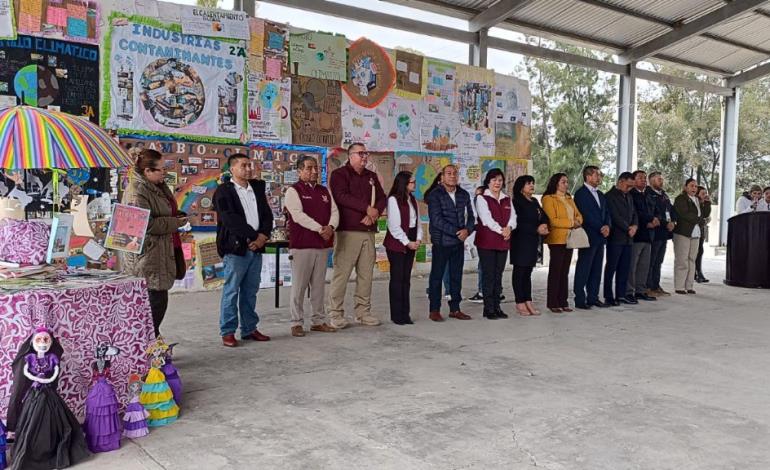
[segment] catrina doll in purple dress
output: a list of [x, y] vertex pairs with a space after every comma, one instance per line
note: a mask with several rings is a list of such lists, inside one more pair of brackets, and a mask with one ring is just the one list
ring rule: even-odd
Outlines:
[[49, 329], [40, 327], [23, 343], [13, 363], [14, 380], [8, 412], [7, 430], [15, 433], [15, 442], [13, 449], [12, 470], [49, 470], [69, 467], [87, 458], [89, 454], [81, 426], [74, 415], [57, 392], [58, 380], [60, 376], [60, 361], [64, 350]]
[[124, 425], [123, 436], [133, 439], [145, 436], [149, 433], [147, 422], [147, 418], [150, 416], [148, 412], [140, 402], [140, 395], [143, 383], [139, 375], [133, 374], [129, 377], [128, 388], [130, 398], [123, 417]]
[[4, 470], [7, 466], [7, 457], [6, 452], [7, 448], [6, 431], [5, 427], [2, 421], [0, 421], [0, 470]]
[[95, 381], [85, 401], [86, 415], [84, 428], [89, 451], [96, 453], [116, 450], [120, 447], [121, 429], [121, 422], [118, 411], [119, 403], [113, 387], [109, 380], [109, 371], [111, 363], [111, 359], [120, 353], [119, 349], [107, 344], [100, 344], [95, 351], [95, 360], [92, 366]]
[[[172, 391], [175, 402], [181, 407], [182, 389], [182, 383], [177, 370], [173, 364], [173, 348], [179, 343], [172, 343], [164, 353], [165, 363], [161, 368], [161, 370], [164, 374], [167, 382]], [[159, 338], [159, 342], [163, 340]]]

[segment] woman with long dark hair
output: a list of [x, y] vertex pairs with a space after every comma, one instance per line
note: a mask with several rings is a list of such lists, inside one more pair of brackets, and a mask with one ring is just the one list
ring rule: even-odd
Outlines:
[[417, 202], [413, 194], [416, 186], [416, 182], [411, 172], [401, 171], [396, 176], [387, 200], [387, 231], [384, 242], [390, 266], [389, 299], [392, 322], [399, 325], [412, 324], [410, 316], [410, 279], [416, 251], [420, 246], [422, 238], [422, 233]]
[[563, 173], [556, 173], [550, 178], [542, 199], [543, 208], [549, 220], [549, 233], [545, 240], [549, 247], [550, 261], [547, 288], [547, 306], [553, 313], [571, 312], [568, 301], [568, 277], [573, 250], [566, 247], [569, 231], [582, 225], [583, 219], [572, 198], [568, 191], [568, 176]]
[[512, 233], [510, 248], [510, 262], [513, 266], [512, 281], [516, 304], [517, 313], [523, 316], [536, 315], [541, 314], [532, 303], [532, 294], [531, 277], [533, 269], [537, 262], [541, 237], [549, 234], [548, 225], [548, 218], [534, 195], [535, 187], [535, 179], [529, 175], [522, 175], [517, 178], [514, 184], [511, 195], [514, 209], [517, 217], [516, 228]]
[[483, 181], [484, 193], [476, 198], [477, 222], [475, 240], [482, 266], [483, 278], [482, 282], [484, 307], [483, 316], [488, 319], [509, 318], [500, 308], [500, 299], [503, 273], [512, 231], [516, 228], [516, 214], [511, 203], [511, 199], [502, 191], [505, 185], [505, 178], [503, 172], [499, 169], [495, 168], [488, 171]]
[[151, 149], [144, 149], [137, 153], [128, 189], [123, 198], [123, 203], [150, 210], [150, 216], [146, 237], [141, 254], [123, 253], [123, 271], [146, 279], [154, 328], [156, 336], [160, 335], [159, 328], [165, 316], [168, 304], [168, 291], [173, 286], [175, 279], [182, 279], [185, 274], [185, 265], [180, 237], [178, 229], [187, 224], [186, 215], [179, 212], [176, 200], [165, 182], [165, 170], [161, 153]]

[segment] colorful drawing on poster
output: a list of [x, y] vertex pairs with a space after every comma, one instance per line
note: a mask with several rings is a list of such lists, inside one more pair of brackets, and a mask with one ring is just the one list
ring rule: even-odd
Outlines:
[[530, 158], [531, 151], [530, 136], [531, 104], [531, 97], [527, 82], [513, 77], [497, 74], [496, 79], [494, 105], [495, 129], [495, 155], [512, 155], [522, 158]]
[[365, 108], [355, 103], [346, 93], [342, 95], [341, 116], [343, 137], [341, 146], [346, 147], [355, 142], [365, 143], [369, 150], [386, 150], [390, 149], [388, 136], [389, 132], [388, 109], [388, 102], [386, 101], [373, 108]]
[[421, 113], [421, 107], [420, 102], [394, 95], [388, 97], [388, 145], [386, 148], [397, 150], [412, 150], [421, 148], [420, 135]]
[[456, 116], [452, 114], [434, 113], [430, 111], [430, 106], [427, 102], [422, 102], [420, 126], [420, 138], [422, 142], [422, 148], [431, 151], [444, 151], [453, 150], [458, 147], [458, 140], [460, 136], [460, 123]]
[[485, 69], [467, 66], [457, 66], [457, 93], [456, 102], [457, 116], [461, 123], [460, 147], [457, 153], [470, 156], [491, 155], [495, 154], [494, 148], [495, 144], [493, 104], [494, 86], [490, 81], [494, 81], [494, 73]]
[[291, 122], [290, 117], [291, 79], [271, 80], [266, 78], [262, 73], [249, 74], [248, 83], [248, 114], [249, 140], [257, 140], [278, 143], [291, 143]]
[[[394, 171], [395, 167], [395, 157], [394, 152], [388, 152], [370, 151], [370, 155], [367, 161], [366, 168], [376, 174], [381, 185], [386, 194], [390, 191], [393, 181], [395, 175]], [[348, 155], [345, 148], [336, 148], [331, 150], [327, 159], [327, 175], [331, 175], [332, 172], [346, 164], [348, 159]]]
[[456, 65], [435, 59], [425, 58], [427, 78], [424, 82], [424, 97], [422, 101], [420, 128], [420, 136], [423, 149], [433, 151], [444, 151], [456, 149], [458, 145], [457, 141], [460, 134], [460, 123], [455, 112], [455, 85]]
[[249, 18], [249, 24], [250, 30], [248, 67], [250, 73], [263, 73], [267, 78], [277, 80], [289, 75], [288, 63], [289, 31], [289, 26], [257, 18]]
[[347, 81], [347, 42], [345, 36], [312, 31], [310, 32], [290, 35], [290, 66], [292, 74], [330, 80]]
[[21, 34], [29, 34], [46, 36], [94, 44], [98, 43], [99, 36], [98, 32], [100, 7], [98, 1], [76, 0], [17, 0], [15, 9], [17, 30]]
[[513, 155], [518, 157], [527, 159], [531, 158], [531, 138], [530, 136], [531, 128], [522, 122], [512, 123], [508, 122], [499, 123], [495, 123], [495, 155]]
[[136, 254], [141, 254], [150, 217], [150, 210], [138, 207], [115, 203], [105, 241], [105, 248], [118, 250]]
[[422, 97], [423, 89], [424, 71], [425, 57], [421, 55], [415, 54], [400, 50], [396, 50], [394, 54], [395, 58], [396, 80], [395, 87], [395, 91], [406, 98], [419, 99]]
[[216, 238], [205, 238], [197, 241], [198, 257], [198, 264], [200, 268], [203, 287], [207, 289], [214, 289], [220, 287], [224, 282], [224, 264], [222, 259], [217, 252]]
[[430, 186], [443, 167], [454, 162], [454, 155], [447, 153], [435, 153], [415, 151], [400, 151], [395, 153], [395, 157], [396, 163], [394, 172], [397, 173], [401, 171], [411, 171], [416, 181], [415, 197], [418, 201], [420, 215], [422, 221], [427, 222], [428, 218], [427, 206], [424, 202], [425, 192]]
[[318, 162], [318, 168], [322, 172], [319, 176], [321, 184], [326, 182], [326, 163], [327, 149], [322, 147], [274, 144], [258, 142], [252, 142], [249, 149], [249, 156], [255, 160], [255, 167], [258, 178], [265, 181], [268, 202], [273, 212], [274, 225], [278, 227], [284, 226], [285, 220], [283, 209], [283, 199], [287, 188], [298, 181], [298, 176], [296, 170], [296, 162], [302, 154], [315, 157]]
[[461, 154], [456, 154], [455, 162], [458, 168], [459, 178], [459, 184], [462, 188], [471, 193], [481, 184], [483, 176], [481, 162], [479, 157], [475, 155]]
[[515, 158], [510, 158], [506, 160], [506, 167], [505, 171], [506, 177], [506, 181], [511, 181], [510, 185], [512, 188], [513, 183], [519, 176], [526, 175], [533, 175], [533, 162], [531, 159]]
[[17, 34], [15, 26], [14, 11], [14, 4], [13, 0], [0, 0], [0, 39], [10, 39], [8, 40], [16, 39]]
[[183, 5], [179, 7], [181, 20], [182, 32], [187, 35], [195, 35], [213, 37], [239, 39], [245, 40], [249, 39], [250, 35], [248, 20], [248, 15], [242, 11], [219, 10], [194, 6]]
[[369, 108], [373, 108], [385, 100], [395, 83], [395, 71], [389, 55], [384, 49], [369, 39], [360, 38], [350, 45], [347, 64], [348, 72], [347, 82], [343, 85], [343, 89], [356, 104]]
[[30, 36], [20, 35], [14, 40], [0, 40], [0, 84], [6, 84], [0, 90], [0, 95], [20, 104], [58, 110], [72, 115], [88, 117], [90, 121], [98, 125], [100, 107], [97, 90], [99, 85], [99, 47], [51, 39], [43, 39]]
[[342, 138], [341, 113], [341, 91], [339, 82], [308, 77], [292, 76], [291, 105], [292, 140], [295, 145], [311, 145], [329, 147], [335, 147], [341, 144]]
[[105, 106], [109, 112], [103, 113], [104, 127], [118, 129], [120, 133], [188, 136], [197, 140], [215, 142], [239, 140], [245, 127], [245, 102], [244, 97], [246, 85], [243, 74], [246, 60], [223, 40], [195, 36], [196, 40], [183, 42], [184, 36], [158, 24], [138, 17], [128, 18], [113, 12], [109, 40], [111, 46], [109, 73], [105, 74]]

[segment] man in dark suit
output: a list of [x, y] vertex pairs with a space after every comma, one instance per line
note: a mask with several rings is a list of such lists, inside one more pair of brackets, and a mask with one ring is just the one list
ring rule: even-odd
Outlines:
[[[607, 261], [604, 273], [604, 292], [605, 302], [611, 305], [617, 306], [621, 303], [636, 304], [639, 302], [634, 298], [626, 296], [626, 291], [630, 265], [633, 238], [637, 231], [638, 221], [634, 205], [631, 197], [628, 193], [634, 184], [633, 175], [629, 172], [622, 172], [619, 177], [615, 186], [606, 195], [611, 221], [611, 228], [607, 248]], [[613, 278], [615, 278], [615, 288], [613, 294]]]
[[213, 198], [214, 207], [218, 215], [216, 240], [218, 253], [223, 258], [225, 283], [223, 288], [220, 311], [220, 332], [224, 346], [233, 347], [238, 345], [234, 334], [240, 323], [241, 338], [245, 340], [270, 341], [269, 337], [258, 331], [257, 326], [259, 319], [256, 309], [256, 297], [261, 280], [262, 258], [264, 247], [270, 236], [273, 226], [273, 215], [266, 198], [264, 181], [252, 179], [252, 162], [246, 155], [238, 153], [230, 156], [228, 162], [232, 176], [231, 180], [218, 186]]
[[583, 227], [588, 235], [590, 247], [578, 250], [578, 257], [575, 272], [574, 284], [575, 304], [576, 308], [589, 309], [593, 306], [602, 307], [609, 306], [599, 300], [599, 293], [606, 240], [610, 233], [610, 216], [605, 196], [598, 188], [603, 176], [598, 167], [594, 166], [586, 166], [583, 171], [584, 185], [575, 192], [574, 201], [578, 209], [583, 216]]
[[652, 242], [654, 238], [655, 229], [660, 225], [661, 218], [657, 211], [655, 202], [646, 191], [647, 185], [647, 173], [642, 170], [637, 170], [633, 172], [634, 186], [629, 193], [633, 201], [639, 224], [639, 229], [634, 236], [630, 269], [626, 294], [638, 300], [654, 301], [658, 298], [647, 294], [647, 282], [650, 265]]
[[460, 297], [464, 256], [464, 242], [474, 229], [474, 216], [469, 193], [458, 185], [458, 168], [453, 165], [447, 165], [442, 170], [442, 184], [431, 191], [427, 198], [429, 214], [429, 229], [432, 245], [432, 259], [429, 286], [430, 319], [434, 321], [443, 321], [440, 311], [441, 305], [441, 288], [442, 278], [448, 264], [449, 270], [450, 317], [466, 321], [472, 317], [460, 311]]
[[670, 296], [671, 294], [662, 289], [660, 284], [662, 264], [665, 256], [668, 240], [672, 239], [675, 219], [675, 212], [671, 200], [663, 188], [664, 182], [663, 178], [660, 172], [652, 172], [649, 176], [649, 185], [645, 191], [652, 199], [657, 207], [657, 211], [660, 216], [660, 224], [655, 230], [654, 238], [652, 245], [650, 267], [647, 284], [648, 290], [648, 295], [663, 296]]

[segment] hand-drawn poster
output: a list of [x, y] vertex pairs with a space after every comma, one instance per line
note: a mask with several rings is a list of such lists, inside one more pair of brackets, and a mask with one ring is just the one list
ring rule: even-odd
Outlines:
[[479, 155], [471, 155], [463, 153], [457, 153], [455, 162], [458, 167], [459, 179], [459, 184], [462, 188], [471, 193], [481, 184], [483, 178], [480, 159]]
[[310, 32], [290, 35], [290, 68], [292, 74], [330, 80], [347, 81], [347, 42], [345, 36], [312, 31]]
[[217, 215], [213, 206], [213, 195], [221, 179], [223, 172], [227, 170], [227, 158], [234, 153], [249, 154], [249, 148], [242, 146], [221, 145], [183, 141], [143, 140], [128, 138], [120, 138], [121, 145], [127, 150], [134, 147], [154, 149], [164, 156], [163, 163], [167, 171], [167, 183], [174, 194], [180, 211], [186, 213], [194, 229], [200, 231], [216, 231]]
[[423, 78], [425, 57], [420, 55], [407, 52], [396, 49], [395, 54], [396, 83], [395, 88], [396, 92], [408, 98], [417, 99], [421, 98], [423, 90]]
[[454, 162], [454, 158], [452, 154], [446, 153], [435, 153], [415, 151], [404, 151], [395, 153], [396, 160], [395, 173], [402, 171], [411, 171], [416, 181], [416, 187], [414, 195], [418, 202], [420, 215], [422, 221], [427, 222], [428, 218], [427, 206], [424, 202], [425, 192], [430, 186], [443, 167]]
[[420, 136], [421, 106], [420, 102], [394, 95], [388, 97], [388, 143], [386, 148], [397, 150], [415, 150], [421, 148]]
[[248, 63], [250, 73], [264, 73], [269, 79], [280, 79], [289, 75], [288, 62], [289, 30], [288, 26], [257, 18], [249, 18], [250, 35], [248, 51], [249, 56]]
[[369, 150], [386, 150], [390, 149], [388, 138], [389, 131], [387, 101], [373, 108], [365, 108], [355, 103], [346, 93], [342, 95], [341, 114], [343, 137], [341, 146], [345, 147], [356, 142], [364, 143]]
[[138, 207], [121, 204], [114, 204], [108, 232], [105, 241], [105, 248], [118, 250], [136, 254], [141, 254], [150, 217], [150, 210]]
[[341, 144], [342, 138], [341, 115], [341, 92], [340, 83], [336, 81], [297, 76], [292, 76], [291, 118], [292, 126], [292, 142], [297, 145], [312, 145], [328, 147], [335, 147]]
[[277, 143], [291, 143], [291, 122], [290, 118], [291, 78], [285, 78], [278, 80], [267, 79], [263, 74], [253, 73], [248, 76], [248, 130], [249, 140], [256, 140]]
[[9, 102], [57, 110], [77, 116], [86, 116], [95, 124], [99, 123], [99, 102], [97, 90], [99, 85], [99, 54], [98, 47], [53, 39], [19, 35], [16, 40], [0, 40], [0, 96], [10, 97]]
[[110, 35], [111, 46], [110, 69], [105, 85], [110, 112], [103, 127], [116, 128], [125, 133], [193, 136], [198, 140], [206, 141], [239, 140], [245, 128], [244, 94], [246, 87], [244, 74], [245, 59], [234, 44], [200, 36], [186, 36], [168, 29], [144, 23], [139, 17], [125, 18], [114, 14]]
[[12, 0], [0, 0], [0, 39], [16, 39], [16, 33], [14, 15], [14, 6]]
[[180, 5], [180, 11], [182, 31], [185, 34], [224, 38], [242, 39], [245, 40], [249, 39], [250, 33], [247, 14], [242, 11], [235, 11], [204, 8], [196, 6]]
[[350, 45], [348, 56], [348, 73], [347, 82], [342, 86], [345, 93], [358, 105], [369, 108], [373, 108], [387, 98], [389, 92], [395, 84], [395, 71], [389, 54], [380, 46], [367, 38], [360, 38]]
[[198, 255], [199, 265], [201, 269], [201, 275], [203, 287], [207, 289], [214, 289], [220, 287], [224, 282], [224, 266], [223, 261], [217, 251], [216, 238], [205, 238], [197, 241]]
[[471, 156], [494, 155], [495, 138], [494, 131], [493, 99], [494, 93], [494, 73], [485, 69], [467, 66], [457, 66], [457, 93], [456, 102], [457, 116], [461, 123], [460, 148], [459, 153]]
[[308, 155], [316, 158], [320, 174], [319, 179], [321, 183], [325, 183], [327, 177], [325, 172], [327, 149], [321, 147], [258, 143], [251, 143], [249, 156], [255, 160], [255, 177], [265, 181], [268, 202], [273, 212], [274, 226], [281, 227], [285, 225], [285, 218], [283, 212], [284, 203], [283, 201], [286, 189], [299, 180], [298, 172], [295, 165], [300, 156]]
[[99, 38], [98, 31], [100, 6], [98, 1], [78, 0], [14, 0], [14, 7], [17, 29], [20, 34], [30, 34], [47, 36], [81, 42], [97, 44]]
[[455, 64], [429, 58], [425, 58], [427, 77], [424, 83], [425, 93], [422, 103], [420, 134], [423, 149], [433, 151], [445, 151], [457, 148], [457, 142], [460, 132], [460, 123], [455, 111], [455, 92], [456, 68]]
[[[394, 171], [395, 167], [395, 158], [393, 152], [385, 152], [371, 151], [365, 167], [376, 174], [383, 189], [386, 194], [390, 191], [395, 175]], [[342, 148], [336, 148], [331, 150], [327, 159], [327, 175], [329, 175], [335, 170], [346, 164], [348, 160], [348, 155], [346, 149]]]
[[506, 167], [505, 171], [506, 177], [506, 181], [509, 182], [507, 186], [513, 187], [513, 182], [520, 176], [525, 175], [533, 175], [533, 161], [530, 159], [518, 158], [506, 159]]
[[494, 103], [495, 125], [495, 136], [496, 156], [515, 156], [521, 158], [530, 158], [530, 152], [529, 129], [531, 116], [531, 97], [527, 82], [510, 76], [497, 74], [496, 79]]

